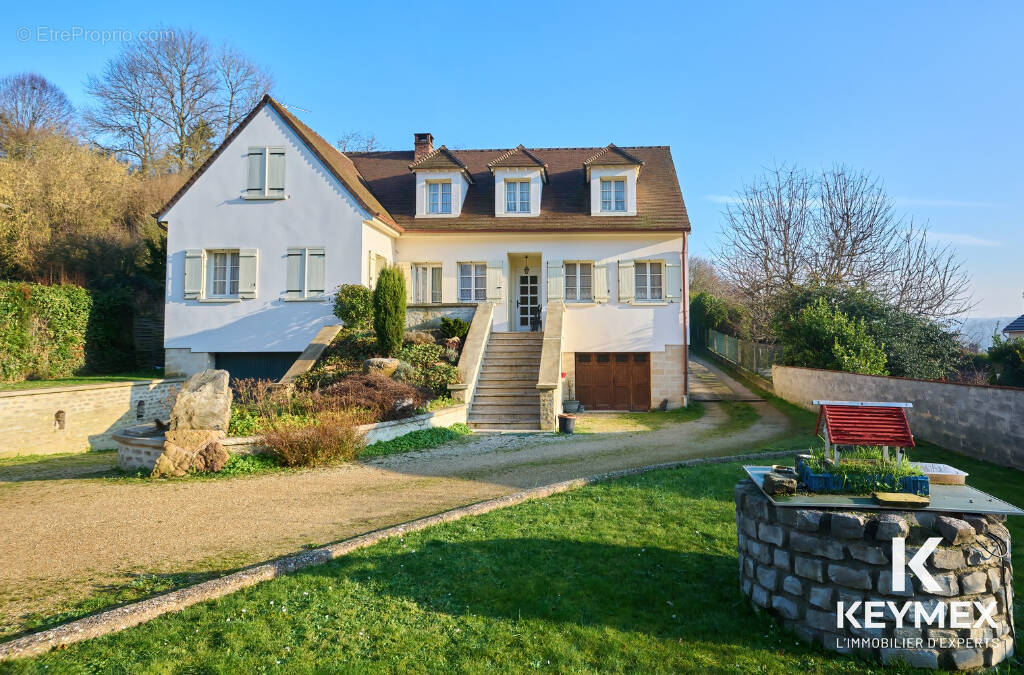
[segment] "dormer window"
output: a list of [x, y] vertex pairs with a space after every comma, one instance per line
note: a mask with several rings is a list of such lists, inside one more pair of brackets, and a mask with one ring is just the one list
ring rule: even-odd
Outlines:
[[506, 205], [506, 213], [530, 213], [530, 206], [531, 180], [513, 180], [505, 179]]
[[452, 214], [452, 185], [450, 180], [446, 181], [428, 181], [428, 213], [433, 214]]
[[601, 179], [601, 211], [606, 212], [626, 212], [626, 180], [623, 178]]

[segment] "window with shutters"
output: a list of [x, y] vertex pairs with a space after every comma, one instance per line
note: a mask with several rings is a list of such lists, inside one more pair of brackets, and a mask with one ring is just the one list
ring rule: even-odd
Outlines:
[[284, 177], [285, 173], [285, 149], [281, 147], [264, 146], [266, 147], [250, 147], [247, 156], [247, 184], [245, 193], [247, 199], [285, 199]]
[[531, 187], [531, 180], [511, 180], [505, 179], [506, 204], [505, 213], [530, 213]]
[[216, 251], [208, 251], [206, 256], [208, 266], [207, 277], [209, 284], [207, 291], [207, 298], [237, 298], [239, 293], [239, 250], [218, 250]]
[[601, 195], [601, 212], [622, 212], [626, 211], [626, 179], [616, 178], [614, 179], [601, 179], [600, 183]]
[[567, 261], [564, 265], [565, 297], [566, 302], [594, 302], [593, 283], [593, 262]]
[[431, 214], [452, 214], [452, 184], [449, 179], [448, 181], [430, 181], [427, 183], [428, 191], [428, 197], [427, 212]]
[[654, 261], [638, 261], [634, 261], [635, 298], [636, 302], [659, 302], [664, 301], [664, 294], [663, 263]]
[[485, 301], [487, 297], [486, 281], [487, 265], [483, 263], [459, 263], [459, 302], [474, 302]]
[[438, 264], [412, 264], [413, 298], [413, 302], [421, 304], [442, 303], [442, 266]]
[[318, 300], [323, 298], [325, 290], [325, 249], [321, 247], [310, 247], [308, 248], [288, 248], [286, 259], [286, 283], [285, 300]]

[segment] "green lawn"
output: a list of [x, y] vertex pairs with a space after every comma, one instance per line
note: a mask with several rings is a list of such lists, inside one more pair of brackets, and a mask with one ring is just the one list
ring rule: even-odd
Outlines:
[[163, 370], [149, 369], [114, 374], [92, 375], [84, 375], [48, 380], [29, 380], [14, 382], [0, 382], [0, 391], [9, 391], [68, 386], [75, 385], [99, 384], [143, 380], [159, 379], [164, 377]]
[[[12, 671], [117, 672], [379, 670], [387, 671], [596, 670], [651, 672], [702, 670], [777, 673], [803, 672], [869, 673], [866, 664], [804, 646], [751, 611], [738, 592], [732, 486], [742, 475], [739, 462], [662, 471], [596, 485], [391, 540], [335, 561], [210, 602], [129, 630], [8, 666]], [[918, 449], [914, 458], [952, 462], [970, 472], [972, 484], [1011, 500], [1024, 493], [1024, 473], [979, 463], [932, 447]], [[1016, 583], [1024, 583], [1024, 558], [1015, 553]], [[1024, 521], [1009, 520], [1014, 537], [1024, 537]]]

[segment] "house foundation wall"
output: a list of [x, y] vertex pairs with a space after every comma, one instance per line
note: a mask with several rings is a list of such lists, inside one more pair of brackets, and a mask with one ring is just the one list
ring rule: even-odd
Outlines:
[[187, 348], [166, 348], [165, 353], [165, 373], [169, 375], [187, 377], [204, 370], [215, 368], [215, 352], [195, 352]]

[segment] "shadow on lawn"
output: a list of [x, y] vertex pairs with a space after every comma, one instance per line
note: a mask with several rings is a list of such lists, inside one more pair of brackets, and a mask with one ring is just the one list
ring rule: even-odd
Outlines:
[[608, 627], [624, 631], [638, 631], [664, 638], [710, 639], [716, 641], [742, 639], [743, 626], [760, 626], [760, 622], [744, 605], [739, 595], [736, 558], [721, 555], [558, 539], [520, 538], [464, 542], [428, 541], [415, 551], [405, 548], [345, 559], [300, 573], [299, 577], [342, 577], [375, 586], [381, 595], [404, 597], [427, 610], [455, 615], [474, 615], [506, 620], [534, 619], [578, 625]]

